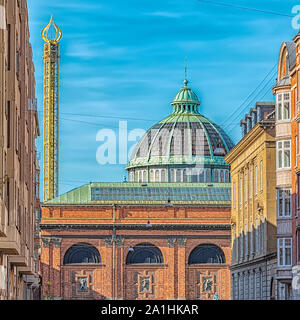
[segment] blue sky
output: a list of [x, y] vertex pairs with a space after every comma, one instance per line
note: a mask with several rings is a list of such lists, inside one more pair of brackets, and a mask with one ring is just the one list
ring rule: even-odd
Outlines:
[[[185, 56], [187, 56], [189, 85], [197, 94], [201, 101], [200, 112], [223, 127], [236, 143], [240, 138], [239, 120], [259, 100], [274, 101], [271, 89], [276, 77], [273, 67], [277, 62], [280, 45], [284, 41], [290, 41], [297, 32], [292, 26], [292, 18], [283, 16], [217, 5], [194, 0], [112, 0], [108, 1], [94, 0], [28, 0], [31, 40], [36, 71], [36, 85], [41, 131], [43, 126], [43, 43], [40, 32], [48, 22], [52, 14], [56, 23], [61, 27], [63, 34], [61, 45], [60, 76], [60, 177], [59, 188], [62, 193], [91, 181], [122, 181], [126, 173], [124, 164], [100, 165], [96, 160], [96, 150], [102, 143], [96, 140], [96, 133], [103, 128], [110, 128], [118, 134], [119, 120], [128, 120], [128, 130], [139, 128], [146, 130], [156, 122], [171, 113], [171, 101], [182, 86], [184, 75]], [[222, 0], [223, 3], [232, 4], [291, 15], [295, 1], [267, 0]], [[41, 157], [40, 164], [42, 169], [42, 136], [36, 141]], [[247, 101], [246, 99], [265, 77], [261, 85]]]

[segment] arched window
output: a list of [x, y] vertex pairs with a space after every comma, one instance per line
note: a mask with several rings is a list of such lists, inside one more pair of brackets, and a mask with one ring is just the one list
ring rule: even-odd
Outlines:
[[143, 172], [143, 182], [147, 182], [147, 172], [145, 169]]
[[129, 252], [127, 256], [126, 263], [127, 264], [163, 264], [164, 262], [162, 254], [160, 250], [160, 249], [153, 245], [148, 243], [143, 243], [135, 246], [132, 251]]
[[95, 263], [100, 264], [101, 262], [101, 258], [99, 253], [97, 249], [93, 246], [89, 244], [79, 243], [81, 244], [76, 244], [69, 248], [65, 254], [63, 263], [66, 264], [84, 264]]
[[176, 182], [182, 182], [182, 170], [178, 169], [176, 169]]
[[214, 182], [219, 182], [219, 170], [218, 169], [214, 169]]
[[161, 171], [161, 182], [166, 182], [166, 171], [167, 170], [163, 169]]
[[159, 170], [155, 170], [155, 182], [160, 182], [159, 179]]
[[135, 182], [138, 182], [138, 171], [135, 171]]
[[134, 173], [132, 170], [130, 173], [130, 182], [134, 182]]
[[198, 182], [198, 169], [193, 168], [192, 170], [192, 174], [191, 179], [193, 183], [194, 181], [194, 183]]
[[215, 245], [211, 244], [204, 244], [196, 247], [191, 253], [189, 257], [189, 264], [222, 264], [226, 263], [225, 258], [225, 256], [223, 252], [220, 248]]
[[220, 170], [220, 181], [218, 182], [224, 183], [225, 182], [224, 179], [224, 170]]
[[152, 170], [150, 170], [150, 182], [154, 182], [154, 171]]
[[204, 170], [202, 167], [199, 172], [199, 182], [202, 183], [204, 182]]
[[225, 170], [225, 182], [228, 183], [230, 182], [230, 179], [229, 170]]
[[187, 169], [184, 169], [183, 172], [183, 182], [188, 182], [188, 173]]
[[170, 181], [172, 182], [175, 182], [175, 169], [171, 169], [170, 172], [170, 179], [171, 177]]
[[210, 183], [211, 181], [211, 169], [206, 169], [206, 177], [205, 182]]

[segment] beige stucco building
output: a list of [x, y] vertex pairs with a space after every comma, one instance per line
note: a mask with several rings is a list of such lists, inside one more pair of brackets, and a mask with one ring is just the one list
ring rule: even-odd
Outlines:
[[0, 299], [32, 299], [38, 287], [38, 249], [39, 243], [34, 238], [39, 236], [36, 223], [39, 217], [39, 205], [36, 193], [38, 181], [38, 167], [37, 154], [35, 146], [35, 140], [39, 135], [39, 128], [35, 95], [35, 89], [34, 66], [32, 60], [32, 50], [29, 40], [28, 15], [26, 0], [0, 0], [1, 19], [0, 34]]
[[235, 300], [264, 300], [276, 298], [276, 215], [275, 162], [275, 104], [271, 102], [259, 102], [241, 122], [243, 138], [224, 159], [231, 165], [232, 192], [231, 209], [232, 238], [231, 289], [231, 298]]

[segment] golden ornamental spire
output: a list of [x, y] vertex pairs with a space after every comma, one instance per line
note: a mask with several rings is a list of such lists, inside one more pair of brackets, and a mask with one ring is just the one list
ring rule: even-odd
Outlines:
[[[62, 37], [62, 33], [61, 29], [57, 26], [53, 19], [53, 16], [51, 16], [51, 18], [49, 22], [46, 27], [43, 28], [42, 33], [42, 37], [44, 41], [48, 43], [51, 42], [58, 42], [60, 41]], [[53, 37], [50, 36], [49, 31], [51, 27], [54, 28], [55, 32], [55, 36]]]
[[48, 24], [42, 31], [42, 37], [45, 42], [44, 47], [44, 129], [44, 147], [43, 180], [43, 200], [46, 201], [50, 200], [58, 196], [59, 152], [59, 61], [60, 57], [59, 52], [59, 42], [62, 37], [62, 33], [59, 27], [54, 23], [52, 15]]

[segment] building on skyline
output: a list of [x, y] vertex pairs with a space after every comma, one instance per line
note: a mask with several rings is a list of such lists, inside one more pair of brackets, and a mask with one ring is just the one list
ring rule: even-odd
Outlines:
[[0, 54], [0, 131], [0, 299], [26, 300], [38, 297], [39, 285], [38, 281], [39, 277], [38, 272], [39, 256], [38, 239], [39, 235], [35, 233], [36, 214], [39, 210], [39, 204], [36, 193], [38, 181], [38, 163], [35, 140], [40, 135], [35, 92], [35, 71], [32, 58], [32, 48], [29, 42], [29, 36], [27, 2], [23, 0], [12, 0], [8, 1], [0, 0], [0, 4], [5, 10], [5, 28], [0, 29], [0, 41], [1, 45]]
[[241, 120], [242, 138], [224, 159], [231, 165], [231, 221], [232, 225], [231, 244], [232, 251], [231, 276], [231, 300], [267, 300], [276, 298], [276, 213], [275, 164], [275, 102], [257, 102], [255, 108], [251, 108], [250, 113], [245, 115], [245, 119]]
[[[230, 184], [229, 167], [224, 161], [224, 155], [234, 146], [228, 136], [217, 126], [199, 114], [198, 107], [200, 103], [196, 95], [187, 85], [186, 80], [184, 86], [179, 92], [173, 102], [173, 113], [159, 124], [159, 129], [164, 126], [166, 130], [157, 130], [152, 137], [148, 131], [137, 146], [127, 167], [129, 174], [129, 182], [117, 183], [89, 183], [42, 204], [41, 223], [42, 250], [41, 255], [42, 299], [191, 299], [210, 300], [216, 297], [223, 299], [230, 299], [230, 274], [229, 267], [231, 263], [230, 232]], [[175, 144], [175, 138], [181, 142]]]
[[300, 239], [298, 210], [300, 201], [299, 190], [300, 183], [299, 172], [299, 139], [300, 135], [299, 126], [299, 114], [300, 116], [299, 103], [300, 92], [299, 85], [299, 55], [300, 33], [298, 33], [291, 42], [283, 42], [279, 51], [278, 70], [277, 81], [273, 89], [273, 93], [276, 97], [276, 129], [277, 151], [277, 222], [278, 229], [277, 234], [278, 260], [277, 275], [278, 283], [278, 292], [280, 300], [300, 299], [300, 265], [299, 251], [300, 246], [299, 239]]
[[279, 57], [277, 81], [273, 89], [273, 93], [276, 99], [276, 177], [277, 199], [277, 249], [278, 253], [277, 276], [278, 300], [287, 300], [292, 299], [292, 232], [292, 191], [291, 146], [291, 110], [290, 106], [291, 98], [291, 80], [289, 76], [290, 70], [295, 67], [296, 59], [296, 48], [294, 42], [285, 42], [281, 45]]

